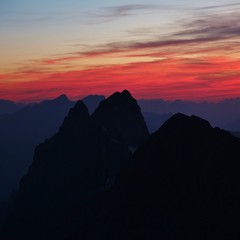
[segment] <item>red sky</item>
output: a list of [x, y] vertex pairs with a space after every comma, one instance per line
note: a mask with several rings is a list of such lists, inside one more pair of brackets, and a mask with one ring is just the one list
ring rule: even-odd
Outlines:
[[[154, 24], [155, 18], [162, 10], [156, 11], [154, 7], [146, 4], [118, 6], [103, 9], [110, 12], [101, 14], [102, 22], [96, 23], [82, 23], [82, 28], [87, 25], [89, 32], [85, 32], [85, 40], [75, 40], [67, 45], [64, 49], [57, 49], [42, 46], [43, 55], [36, 44], [36, 49], [31, 44], [21, 49], [21, 43], [16, 49], [20, 52], [14, 55], [11, 51], [10, 46], [6, 44], [9, 49], [4, 49], [5, 56], [1, 56], [2, 65], [0, 75], [0, 98], [28, 102], [54, 98], [64, 93], [73, 99], [81, 98], [89, 94], [103, 94], [107, 96], [113, 92], [129, 89], [135, 98], [160, 98], [168, 100], [179, 99], [197, 101], [216, 101], [240, 96], [240, 23], [239, 18], [240, 14], [239, 5], [226, 2], [226, 4], [197, 6], [191, 6], [191, 11], [184, 5], [186, 15], [181, 15], [174, 18], [168, 17], [159, 18], [159, 22]], [[92, 33], [96, 26], [106, 32], [108, 26], [110, 34], [105, 37], [100, 32]], [[134, 26], [123, 25], [127, 19], [134, 20]], [[141, 17], [147, 21], [152, 19], [148, 25], [141, 21]], [[120, 32], [112, 32], [115, 26]], [[16, 43], [12, 42], [13, 46], [18, 45], [16, 37]], [[51, 37], [48, 44], [54, 46], [54, 41], [50, 44]], [[154, 11], [150, 17], [148, 11]], [[115, 20], [117, 13], [120, 20]], [[161, 25], [161, 20], [168, 21]], [[14, 34], [18, 37], [24, 33]], [[8, 50], [10, 56], [6, 55]], [[171, 11], [179, 12], [175, 9]], [[111, 15], [112, 11], [116, 15]], [[48, 50], [49, 54], [44, 52]]]

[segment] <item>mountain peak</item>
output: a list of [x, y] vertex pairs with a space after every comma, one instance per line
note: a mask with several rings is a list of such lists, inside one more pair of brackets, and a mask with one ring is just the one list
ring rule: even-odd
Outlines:
[[99, 98], [103, 100], [104, 98], [105, 100], [105, 96], [103, 95], [95, 95], [97, 94], [93, 95], [92, 94], [88, 95], [83, 98], [82, 97], [82, 101], [83, 101], [94, 98]]
[[67, 96], [68, 95], [63, 94], [54, 99], [54, 101], [58, 101], [59, 103], [59, 101], [64, 102], [68, 102], [69, 100]]
[[162, 128], [174, 129], [174, 131], [181, 132], [185, 131], [189, 131], [189, 132], [193, 131], [197, 132], [206, 131], [210, 130], [212, 128], [209, 122], [199, 117], [192, 115], [193, 116], [188, 116], [181, 113], [176, 113], [162, 125]]
[[[21, 181], [19, 189], [16, 195], [16, 207], [14, 211], [12, 220], [9, 220], [9, 225], [10, 232], [6, 231], [6, 235], [8, 239], [16, 239], [16, 237], [23, 239], [33, 239], [37, 232], [44, 233], [36, 239], [51, 238], [59, 239], [67, 233], [69, 228], [65, 226], [66, 218], [73, 222], [73, 226], [78, 228], [71, 216], [76, 216], [78, 219], [78, 213], [82, 212], [81, 217], [86, 203], [91, 201], [116, 184], [118, 174], [125, 168], [137, 146], [145, 140], [148, 136], [148, 131], [139, 106], [134, 98], [132, 98], [129, 92], [125, 91], [121, 93], [116, 93], [102, 102], [91, 116], [85, 104], [80, 99], [70, 111], [59, 131], [54, 136], [38, 146], [35, 151], [33, 162], [28, 172]], [[17, 222], [15, 223], [15, 219], [21, 219], [21, 223]], [[38, 219], [45, 219], [40, 223]]]
[[93, 114], [93, 118], [105, 129], [107, 129], [108, 134], [113, 138], [117, 140], [122, 141], [129, 145], [137, 146], [145, 140], [148, 136], [148, 132], [146, 124], [142, 115], [141, 110], [136, 101], [126, 89], [122, 92], [117, 92], [113, 94], [108, 98], [100, 103], [99, 106]]
[[88, 109], [84, 103], [80, 100], [78, 100], [74, 107], [70, 109], [69, 113], [65, 119], [64, 120], [63, 124], [60, 129], [67, 129], [79, 126], [80, 128], [81, 124], [82, 124], [86, 122], [90, 117]]
[[84, 102], [80, 100], [76, 102], [75, 106], [71, 109], [70, 109], [68, 117], [72, 117], [73, 116], [77, 118], [89, 118], [89, 113], [88, 109], [84, 103], [82, 103]]
[[110, 99], [119, 99], [124, 97], [125, 98], [129, 98], [130, 100], [130, 98], [135, 100], [132, 96], [130, 92], [128, 90], [124, 90], [121, 92], [116, 92], [112, 94], [109, 98]]
[[124, 95], [131, 96], [132, 97], [130, 92], [129, 91], [125, 89], [125, 90], [122, 91], [123, 96]]
[[[238, 203], [240, 198], [238, 185], [240, 181], [239, 174], [240, 165], [239, 160], [240, 154], [239, 149], [240, 145], [240, 141], [224, 131], [216, 128], [212, 128], [208, 122], [196, 116], [188, 116], [178, 113], [173, 116], [138, 149], [134, 154], [132, 163], [126, 176], [128, 189], [127, 193], [130, 201], [126, 219], [130, 222], [135, 222], [128, 229], [132, 236], [137, 236], [134, 240], [139, 238], [139, 231], [142, 227], [147, 240], [153, 236], [153, 230], [152, 226], [158, 226], [154, 232], [154, 239], [160, 239], [167, 236], [167, 239], [209, 239], [216, 238], [223, 239], [230, 231], [232, 240], [238, 235], [239, 231], [237, 223], [233, 228], [233, 219], [239, 215], [239, 208]], [[161, 228], [164, 221], [170, 225], [174, 222], [172, 230]], [[145, 223], [147, 218], [152, 220], [148, 227]], [[229, 204], [233, 202], [237, 205]], [[214, 230], [211, 226], [215, 226]]]

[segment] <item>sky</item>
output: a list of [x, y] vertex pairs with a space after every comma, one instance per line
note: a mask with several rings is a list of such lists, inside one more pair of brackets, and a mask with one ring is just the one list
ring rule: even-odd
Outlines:
[[129, 90], [136, 99], [157, 99], [174, 100], [178, 99], [194, 101], [219, 101], [223, 99], [240, 97], [240, 0], [234, 0], [150, 0], [146, 1], [132, 0], [40, 0], [0, 0], [0, 99], [7, 99], [19, 102], [31, 102], [54, 98], [64, 93], [70, 98], [76, 100], [90, 94], [102, 94], [107, 96], [116, 91]]

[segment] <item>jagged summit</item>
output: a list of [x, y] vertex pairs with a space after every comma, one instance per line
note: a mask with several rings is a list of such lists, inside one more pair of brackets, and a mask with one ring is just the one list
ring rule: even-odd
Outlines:
[[[100, 103], [99, 108], [103, 106], [105, 106], [103, 107], [109, 106], [113, 104], [119, 104], [117, 105], [124, 104], [128, 104], [128, 106], [133, 106], [131, 105], [135, 104], [134, 106], [135, 108], [136, 104], [138, 109], [140, 109], [138, 105], [137, 104], [137, 102], [131, 95], [129, 91], [125, 90], [124, 91], [120, 93], [121, 92], [116, 92], [111, 95], [106, 99]], [[126, 105], [122, 107], [126, 107]], [[97, 109], [98, 111], [100, 110], [98, 109]], [[119, 105], [118, 107], [120, 107]]]
[[74, 107], [70, 109], [68, 116], [65, 118], [65, 122], [70, 120], [71, 119], [75, 122], [69, 122], [64, 124], [79, 124], [89, 118], [90, 115], [89, 114], [88, 108], [86, 106], [80, 99], [75, 105]]
[[131, 93], [126, 89], [122, 91], [122, 94], [126, 94], [131, 96]]
[[117, 92], [113, 93], [111, 96], [110, 95], [108, 99], [124, 98], [133, 99], [135, 100], [132, 96], [130, 92], [129, 91], [125, 89], [126, 90], [124, 90], [121, 92]]
[[[140, 149], [135, 152], [132, 163], [128, 170], [124, 184], [128, 186], [129, 205], [127, 216], [132, 216], [127, 220], [135, 225], [128, 225], [129, 235], [134, 236], [130, 239], [139, 239], [140, 235], [138, 231], [143, 230], [147, 240], [151, 239], [152, 233], [156, 237], [152, 239], [160, 239], [167, 236], [167, 239], [211, 239], [215, 238], [224, 239], [234, 239], [240, 233], [234, 219], [240, 212], [239, 204], [240, 199], [239, 195], [240, 173], [240, 154], [239, 150], [240, 146], [240, 140], [232, 136], [228, 133], [218, 128], [212, 128], [208, 122], [198, 117], [194, 116], [189, 117], [182, 114], [177, 114], [172, 117], [156, 132], [146, 141]], [[167, 225], [169, 228], [162, 227]]]
[[[74, 107], [70, 109], [69, 114], [65, 118], [60, 130], [63, 130], [67, 131], [67, 129], [72, 129], [73, 131], [79, 128], [84, 126], [87, 120], [88, 121], [90, 117], [88, 109], [84, 103], [82, 102], [84, 101], [78, 100]], [[81, 126], [82, 124], [83, 126]]]
[[54, 99], [54, 101], [62, 102], [66, 102], [70, 101], [68, 97], [66, 96], [68, 95], [63, 94]]
[[136, 101], [126, 89], [122, 93], [118, 92], [114, 93], [108, 98], [100, 103], [99, 106], [92, 115], [94, 120], [104, 128], [109, 135], [116, 140], [123, 141], [127, 144], [136, 147], [144, 141], [148, 136], [148, 130], [146, 124], [142, 115], [141, 110]]
[[[69, 112], [58, 132], [52, 137], [48, 139], [37, 147], [34, 154], [33, 162], [28, 172], [21, 181], [19, 189], [17, 193], [16, 208], [12, 219], [11, 228], [15, 230], [7, 233], [9, 239], [16, 239], [18, 235], [22, 239], [61, 239], [65, 230], [66, 215], [71, 221], [71, 216], [82, 213], [82, 208], [81, 204], [90, 200], [98, 194], [104, 192], [114, 185], [116, 177], [123, 168], [125, 168], [132, 155], [131, 147], [143, 142], [148, 136], [148, 131], [139, 107], [135, 99], [126, 90], [122, 93], [116, 93], [100, 103], [93, 115], [89, 115], [89, 111], [83, 101], [78, 101], [75, 105]], [[22, 219], [20, 224], [17, 219]], [[53, 223], [55, 227], [51, 227]]]
[[[87, 119], [76, 132], [66, 127], [66, 131], [61, 131], [49, 140], [38, 146], [35, 152], [33, 163], [28, 173], [21, 182], [17, 195], [16, 208], [1, 239], [5, 240], [26, 239], [46, 240], [55, 239], [103, 239], [107, 240], [172, 239], [239, 239], [240, 192], [239, 188], [240, 184], [240, 140], [217, 128], [213, 128], [204, 120], [195, 116], [188, 117], [182, 114], [175, 114], [156, 132], [149, 137], [132, 155], [128, 149], [130, 144], [137, 143], [136, 136], [143, 139], [144, 134], [138, 136], [139, 132], [146, 134], [145, 125], [134, 99], [126, 93], [116, 93], [101, 103], [92, 116], [89, 116], [85, 106], [80, 102], [70, 111], [68, 119], [80, 119], [80, 111]], [[66, 126], [78, 126], [79, 121], [65, 121]], [[134, 126], [144, 126], [140, 130]]]

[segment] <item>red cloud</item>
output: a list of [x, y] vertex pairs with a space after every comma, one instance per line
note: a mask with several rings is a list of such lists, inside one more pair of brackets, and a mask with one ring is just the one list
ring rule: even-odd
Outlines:
[[[77, 51], [62, 55], [58, 55], [44, 59], [29, 61], [25, 64], [20, 64], [21, 68], [14, 72], [0, 75], [0, 98], [6, 98], [16, 100], [31, 101], [54, 97], [65, 92], [71, 97], [76, 98], [95, 93], [108, 95], [115, 91], [127, 88], [138, 98], [155, 98], [176, 99], [203, 100], [215, 100], [230, 97], [238, 97], [240, 93], [240, 65], [239, 42], [240, 25], [239, 20], [239, 9], [234, 11], [216, 15], [205, 15], [201, 18], [183, 21], [176, 28], [177, 32], [162, 35], [156, 27], [152, 29], [156, 36], [151, 36], [151, 40], [115, 42], [95, 46], [94, 48], [86, 47], [84, 51]], [[152, 5], [126, 5], [126, 6], [107, 9], [104, 10], [104, 14], [97, 17], [110, 18], [117, 16], [124, 16], [137, 10], [152, 9]], [[110, 15], [106, 14], [109, 10]]]
[[101, 94], [108, 95], [115, 91], [127, 88], [138, 98], [153, 98], [176, 99], [201, 100], [205, 99], [212, 100], [216, 100], [221, 98], [221, 96], [228, 97], [235, 97], [239, 96], [240, 90], [240, 60], [223, 57], [218, 57], [214, 58], [210, 58], [200, 61], [185, 59], [168, 59], [160, 61], [146, 62], [110, 66], [84, 70], [68, 71], [56, 73], [44, 72], [44, 74], [34, 75], [35, 79], [28, 81], [29, 76], [29, 72], [21, 73], [21, 78], [26, 81], [17, 81], [10, 84], [2, 84], [0, 94], [4, 98], [26, 101], [41, 100], [47, 98], [53, 98], [63, 93], [67, 94], [72, 98], [79, 98], [89, 94]]

